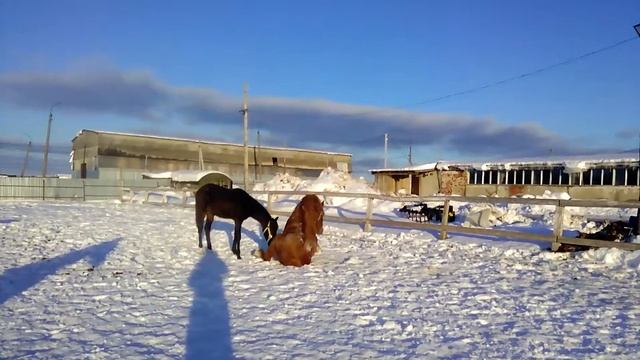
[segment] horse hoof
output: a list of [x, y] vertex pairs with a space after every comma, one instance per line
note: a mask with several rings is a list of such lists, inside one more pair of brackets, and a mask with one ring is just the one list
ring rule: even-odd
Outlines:
[[198, 247], [201, 248], [204, 246], [201, 244], [199, 244]]

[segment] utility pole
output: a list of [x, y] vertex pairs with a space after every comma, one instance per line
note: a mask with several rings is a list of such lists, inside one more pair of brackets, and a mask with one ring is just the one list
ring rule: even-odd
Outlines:
[[[637, 182], [639, 186], [638, 189], [638, 201], [640, 201], [640, 131], [638, 134], [638, 141], [639, 139], [638, 148], [638, 161]], [[638, 208], [637, 211], [636, 216], [636, 220], [634, 232], [636, 236], [640, 235], [640, 208]], [[634, 29], [639, 37], [640, 37], [640, 23], [636, 25], [634, 25]]]
[[388, 135], [386, 132], [384, 135], [384, 166], [382, 166], [386, 169], [387, 167], [387, 163], [388, 139]]
[[[640, 201], [640, 131], [638, 134], [638, 164], [637, 177], [638, 177], [636, 182], [639, 184], [638, 189], [638, 201]], [[637, 210], [636, 217], [636, 221], [634, 230], [634, 234], [637, 236], [640, 235], [640, 206]], [[640, 36], [640, 24], [639, 24], [637, 25], [636, 26], [636, 31], [638, 31], [638, 35]]]
[[413, 147], [409, 146], [409, 150], [408, 157], [409, 166], [413, 166], [412, 159], [412, 148]]
[[50, 107], [50, 111], [49, 115], [47, 131], [45, 146], [44, 154], [44, 158], [42, 172], [42, 177], [46, 177], [47, 170], [48, 164], [48, 156], [50, 137], [50, 133], [53, 116], [52, 117], [52, 112], [54, 107], [61, 104], [60, 102], [57, 102]]
[[204, 163], [202, 150], [200, 142], [198, 145], [198, 149], [199, 157], [198, 159], [199, 163], [199, 170], [202, 171], [204, 170]]
[[243, 131], [244, 145], [244, 187], [245, 191], [249, 191], [249, 184], [248, 186], [249, 178], [248, 161], [249, 157], [248, 150], [248, 85], [245, 83], [243, 91], [243, 107], [241, 111], [243, 115]]
[[20, 176], [23, 177], [24, 177], [28, 162], [31, 144], [32, 144], [31, 140], [29, 140], [27, 147], [25, 158], [23, 164], [23, 165]]
[[261, 147], [261, 143], [260, 132], [258, 129], [257, 134], [257, 150], [256, 161], [256, 165], [258, 169], [258, 180], [262, 175], [262, 170], [260, 153]]

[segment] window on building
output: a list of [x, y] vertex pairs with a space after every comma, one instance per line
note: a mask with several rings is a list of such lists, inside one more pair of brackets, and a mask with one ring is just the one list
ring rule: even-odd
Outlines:
[[603, 172], [603, 185], [607, 186], [613, 184], [613, 179], [614, 169], [610, 168], [605, 168]]
[[640, 186], [640, 168], [636, 166], [637, 167], [630, 167], [628, 168], [627, 177], [627, 186]]
[[628, 177], [627, 168], [623, 166], [617, 166], [617, 167], [613, 169], [614, 174], [614, 178], [613, 185], [618, 186], [625, 186], [625, 182], [628, 181]]
[[527, 170], [523, 170], [523, 183], [529, 185], [530, 185], [533, 183], [532, 170], [528, 169]]
[[500, 172], [497, 170], [491, 170], [487, 172], [490, 174], [489, 175], [488, 184], [499, 184], [500, 182]]
[[598, 186], [602, 184], [602, 176], [603, 174], [602, 169], [598, 168], [592, 168], [590, 171], [591, 185]]
[[552, 182], [552, 176], [553, 174], [551, 170], [549, 169], [545, 169], [543, 170], [542, 171], [542, 175], [541, 184], [546, 185], [550, 185]]

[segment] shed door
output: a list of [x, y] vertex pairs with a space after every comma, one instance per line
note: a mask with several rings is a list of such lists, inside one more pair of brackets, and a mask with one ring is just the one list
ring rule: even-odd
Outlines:
[[411, 194], [418, 195], [420, 195], [420, 188], [419, 190], [420, 184], [420, 178], [416, 175], [411, 175]]

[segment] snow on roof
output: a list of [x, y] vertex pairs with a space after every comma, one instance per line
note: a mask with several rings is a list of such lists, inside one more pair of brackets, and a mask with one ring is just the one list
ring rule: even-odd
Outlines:
[[[119, 135], [126, 136], [150, 138], [165, 140], [169, 140], [193, 142], [205, 144], [217, 145], [240, 146], [244, 146], [241, 144], [237, 144], [233, 143], [208, 141], [203, 140], [172, 137], [140, 134], [119, 132], [115, 132], [89, 129], [81, 129], [76, 135], [72, 141], [73, 141], [84, 132], [93, 132], [99, 134]], [[276, 147], [268, 146], [259, 146], [263, 149], [278, 150], [289, 150], [334, 155], [352, 156], [352, 154], [348, 153], [333, 152], [309, 149]]]
[[390, 168], [372, 169], [368, 171], [372, 173], [383, 172], [406, 172], [419, 171], [442, 170], [448, 170], [450, 166], [460, 166], [450, 162], [441, 161], [436, 162], [428, 163], [425, 164], [407, 167], [401, 168]]
[[198, 182], [205, 176], [211, 174], [219, 174], [223, 175], [229, 179], [229, 175], [221, 172], [215, 171], [193, 170], [176, 170], [178, 171], [173, 171], [157, 173], [143, 173], [142, 175], [145, 177], [155, 179], [170, 179], [176, 182]]
[[582, 155], [560, 156], [535, 157], [501, 160], [485, 162], [474, 162], [470, 163], [471, 167], [482, 170], [497, 169], [495, 168], [508, 170], [513, 167], [534, 166], [543, 166], [547, 167], [558, 166], [564, 167], [564, 172], [580, 172], [599, 165], [609, 165], [634, 163], [638, 162], [638, 154], [633, 151], [616, 153]]
[[481, 170], [500, 169], [508, 170], [514, 167], [537, 166], [542, 166], [546, 167], [559, 166], [564, 167], [564, 171], [568, 173], [573, 172], [580, 172], [599, 165], [633, 164], [638, 162], [638, 153], [634, 151], [626, 151], [626, 152], [603, 154], [577, 155], [537, 157], [519, 158], [479, 162], [460, 162], [440, 161], [411, 167], [375, 169], [369, 170], [371, 173], [384, 172], [404, 172], [438, 170], [447, 170], [451, 167], [472, 168]]

